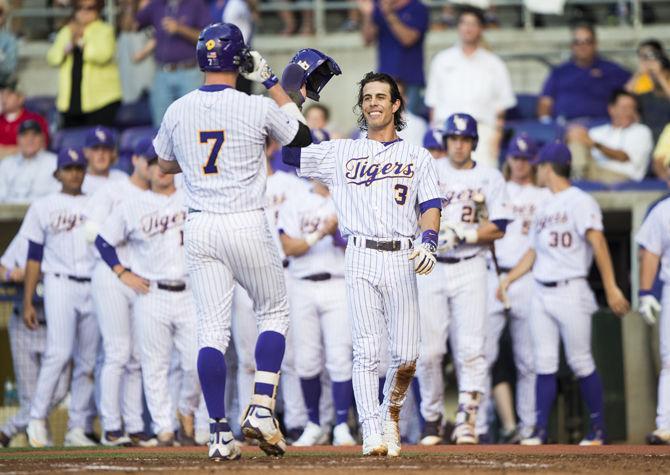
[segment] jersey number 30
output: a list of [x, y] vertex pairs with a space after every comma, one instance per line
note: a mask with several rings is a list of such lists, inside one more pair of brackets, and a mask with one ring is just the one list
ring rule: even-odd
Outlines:
[[199, 140], [201, 144], [208, 143], [213, 140], [214, 142], [213, 146], [211, 147], [207, 162], [203, 167], [204, 174], [217, 174], [218, 172], [217, 162], [221, 148], [225, 140], [225, 136], [224, 131], [201, 131], [199, 134]]

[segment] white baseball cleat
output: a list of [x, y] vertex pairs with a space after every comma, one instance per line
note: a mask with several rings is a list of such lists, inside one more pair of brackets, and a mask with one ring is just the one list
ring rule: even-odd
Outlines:
[[670, 431], [662, 429], [656, 429], [655, 431], [647, 435], [647, 443], [651, 445], [670, 445]]
[[131, 446], [132, 442], [129, 436], [127, 436], [123, 431], [120, 430], [116, 431], [104, 431], [101, 440], [101, 445], [106, 446], [116, 447], [123, 446]]
[[383, 439], [382, 435], [378, 434], [372, 434], [364, 439], [362, 451], [364, 456], [387, 456], [388, 449]]
[[310, 421], [309, 421], [300, 437], [291, 445], [297, 447], [308, 447], [318, 445], [325, 445], [328, 441], [328, 434], [318, 425]]
[[336, 425], [333, 432], [333, 446], [352, 446], [356, 445], [356, 441], [351, 434], [350, 429], [347, 423], [341, 423]]
[[270, 409], [256, 405], [251, 405], [248, 409], [246, 416], [242, 423], [242, 431], [246, 438], [252, 441], [257, 440], [261, 448], [267, 455], [276, 456], [282, 456], [286, 450], [286, 444], [282, 433]]
[[41, 419], [31, 419], [28, 424], [26, 431], [28, 436], [29, 445], [34, 448], [49, 447], [53, 446], [53, 444], [49, 437], [49, 435], [45, 420]]
[[384, 433], [383, 440], [387, 447], [387, 457], [396, 457], [400, 456], [401, 449], [400, 432], [399, 426], [398, 422], [392, 421], [386, 421], [384, 425]]
[[238, 460], [241, 456], [241, 452], [236, 442], [226, 419], [215, 420], [210, 419], [209, 454], [210, 461], [218, 462], [232, 460]]
[[83, 428], [73, 428], [68, 431], [65, 436], [64, 443], [64, 447], [92, 447], [97, 446], [96, 442], [87, 437], [85, 433]]
[[452, 440], [458, 445], [474, 445], [478, 443], [478, 439], [476, 435], [474, 425], [466, 422], [457, 425], [454, 429], [452, 436]]

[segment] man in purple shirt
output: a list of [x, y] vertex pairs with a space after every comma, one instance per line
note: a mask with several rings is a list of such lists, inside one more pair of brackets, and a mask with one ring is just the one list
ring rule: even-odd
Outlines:
[[378, 44], [378, 72], [386, 73], [405, 83], [409, 109], [416, 114], [422, 106], [420, 92], [425, 83], [423, 66], [424, 60], [424, 55], [423, 51], [425, 36], [429, 26], [429, 15], [428, 8], [419, 0], [359, 0], [359, 8], [363, 16], [362, 31], [363, 37], [367, 45], [372, 44], [376, 40]]
[[154, 125], [159, 127], [163, 116], [169, 105], [175, 100], [201, 85], [202, 75], [197, 65], [194, 49], [202, 28], [212, 22], [209, 9], [203, 0], [142, 0], [136, 18], [140, 28], [152, 26], [155, 30], [156, 45], [154, 56], [157, 63], [157, 69], [151, 94], [151, 106]]
[[579, 119], [608, 119], [607, 107], [608, 101], [614, 91], [623, 87], [630, 77], [630, 73], [617, 64], [603, 59], [597, 55], [597, 43], [595, 31], [591, 25], [581, 24], [572, 29], [572, 59], [554, 68], [545, 82], [538, 103], [538, 115], [541, 121], [549, 121], [553, 118], [563, 122]]

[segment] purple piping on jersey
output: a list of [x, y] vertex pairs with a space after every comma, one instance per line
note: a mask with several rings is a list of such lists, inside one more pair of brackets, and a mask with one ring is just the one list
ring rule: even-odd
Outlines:
[[434, 208], [441, 209], [441, 199], [437, 198], [433, 198], [435, 199], [428, 200], [419, 204], [420, 213], [422, 214], [429, 210], [429, 209]]
[[492, 222], [498, 229], [504, 233], [509, 222], [509, 220], [505, 219], [500, 219], [496, 220], [492, 220]]
[[387, 146], [393, 144], [393, 143], [402, 141], [402, 138], [398, 137], [397, 139], [387, 142], [382, 142], [381, 141], [382, 145]]
[[39, 262], [41, 262], [43, 258], [43, 251], [44, 247], [43, 245], [30, 240], [29, 241], [29, 245], [27, 259]]
[[103, 239], [99, 234], [95, 240], [95, 245], [104, 261], [112, 270], [115, 265], [120, 265], [120, 261], [114, 247]]
[[221, 84], [211, 84], [209, 85], [203, 85], [199, 87], [199, 90], [205, 92], [216, 92], [231, 88], [230, 86]]
[[282, 147], [282, 161], [286, 164], [295, 167], [300, 168], [301, 148], [287, 147]]

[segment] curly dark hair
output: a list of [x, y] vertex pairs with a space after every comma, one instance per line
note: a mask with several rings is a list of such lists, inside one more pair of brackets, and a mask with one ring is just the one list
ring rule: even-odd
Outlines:
[[406, 125], [403, 115], [405, 108], [405, 102], [400, 92], [396, 81], [389, 75], [385, 73], [368, 72], [359, 83], [358, 99], [356, 104], [353, 109], [357, 116], [357, 121], [359, 129], [363, 131], [368, 131], [367, 123], [364, 116], [362, 108], [363, 98], [363, 90], [365, 85], [372, 82], [382, 82], [389, 85], [391, 96], [391, 103], [395, 103], [396, 99], [400, 101], [400, 106], [394, 114], [394, 125], [397, 132], [404, 129]]

